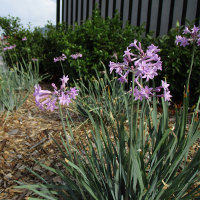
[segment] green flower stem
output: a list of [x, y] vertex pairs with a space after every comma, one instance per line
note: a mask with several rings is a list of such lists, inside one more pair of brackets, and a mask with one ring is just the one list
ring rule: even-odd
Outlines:
[[129, 144], [129, 152], [128, 165], [127, 176], [126, 189], [125, 196], [125, 200], [128, 200], [129, 199], [128, 194], [129, 196], [129, 190], [127, 189], [131, 186], [129, 186], [131, 175], [132, 160], [131, 155], [132, 157], [131, 152], [131, 148], [133, 144], [133, 139], [135, 138], [134, 131], [134, 121], [133, 123], [134, 117], [134, 95], [135, 75], [136, 74], [132, 73], [132, 87], [131, 104], [131, 112], [130, 121], [131, 119], [130, 128], [130, 138], [128, 146]]
[[62, 61], [60, 60], [61, 65], [62, 69], [63, 75], [65, 75], [63, 65], [62, 66]]
[[193, 43], [192, 52], [191, 64], [190, 65], [189, 73], [186, 85], [186, 95], [187, 93], [188, 91], [189, 93], [189, 84], [191, 75], [192, 69], [194, 62], [195, 48], [195, 43]]
[[134, 115], [133, 117], [134, 113], [134, 93], [135, 79], [135, 75], [136, 74], [132, 73], [132, 89], [131, 104], [131, 128], [130, 126], [131, 129], [130, 134], [131, 132], [130, 137], [130, 145], [131, 145], [134, 137], [133, 133], [134, 134], [133, 130], [134, 126], [133, 128], [134, 125], [133, 120]]
[[183, 138], [184, 141], [185, 130], [186, 132], [187, 118], [188, 114], [189, 100], [189, 86], [190, 80], [192, 69], [194, 62], [195, 47], [195, 43], [193, 43], [192, 52], [191, 62], [189, 72], [188, 78], [186, 83], [185, 92], [184, 90], [183, 105], [183, 111], [181, 123], [180, 129], [180, 133], [178, 137], [179, 141], [181, 142]]

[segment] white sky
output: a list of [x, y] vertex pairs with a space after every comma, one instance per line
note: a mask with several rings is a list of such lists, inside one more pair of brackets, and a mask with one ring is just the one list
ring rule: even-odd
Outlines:
[[56, 24], [56, 0], [0, 0], [0, 17], [5, 17], [9, 15], [20, 18], [22, 23], [24, 27], [27, 27], [27, 25], [30, 21], [32, 27], [38, 26], [42, 27], [47, 24], [47, 21], [51, 21], [54, 24]]

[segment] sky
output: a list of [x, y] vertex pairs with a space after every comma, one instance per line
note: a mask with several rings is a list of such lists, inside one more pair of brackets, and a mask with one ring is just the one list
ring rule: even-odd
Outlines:
[[24, 27], [28, 27], [27, 26], [30, 21], [32, 29], [34, 26], [38, 26], [42, 27], [47, 24], [47, 21], [51, 21], [54, 24], [56, 24], [56, 0], [0, 0], [0, 17], [6, 17], [10, 15], [14, 17], [19, 17]]

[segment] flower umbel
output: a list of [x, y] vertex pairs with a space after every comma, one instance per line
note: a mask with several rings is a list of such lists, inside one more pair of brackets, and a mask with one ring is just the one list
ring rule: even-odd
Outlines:
[[63, 61], [67, 58], [65, 54], [61, 54], [63, 55], [59, 57], [55, 57], [54, 59], [54, 62]]
[[82, 54], [78, 53], [77, 54], [73, 54], [72, 53], [71, 58], [76, 60], [77, 59], [82, 57]]
[[[141, 80], [145, 80], [145, 82], [148, 82], [158, 75], [158, 71], [163, 69], [162, 68], [162, 63], [161, 59], [157, 53], [161, 50], [156, 46], [152, 44], [148, 46], [146, 52], [142, 49], [141, 43], [136, 40], [133, 41], [135, 42], [130, 44], [126, 51], [124, 51], [123, 59], [124, 63], [118, 63], [110, 62], [110, 73], [112, 73], [114, 69], [115, 71], [120, 77], [118, 80], [122, 83], [127, 82], [127, 78], [129, 73], [133, 73], [134, 78], [137, 85], [134, 89], [134, 94], [135, 100], [142, 100], [143, 98], [148, 99], [149, 99], [163, 88], [164, 90], [164, 94], [159, 96], [165, 97], [165, 101], [169, 101], [171, 96], [169, 91], [167, 88], [168, 83], [164, 82], [163, 81], [163, 85], [159, 87], [154, 89], [147, 86], [148, 85], [144, 86], [143, 85], [139, 83], [139, 79]], [[133, 54], [130, 48], [133, 47], [138, 51], [138, 54]], [[134, 88], [131, 88], [131, 94], [133, 89]]]
[[8, 46], [4, 48], [3, 47], [3, 51], [5, 51], [13, 49], [17, 46], [14, 44], [15, 45]]
[[26, 41], [27, 39], [27, 37], [22, 38], [22, 41]]
[[177, 36], [176, 37], [176, 42], [175, 40], [176, 45], [179, 45], [184, 47], [190, 44], [191, 43], [197, 43], [198, 46], [200, 46], [200, 28], [195, 26], [194, 24], [194, 26], [191, 30], [187, 27], [186, 26], [183, 32], [183, 34], [186, 36], [183, 36], [183, 37], [179, 35]]
[[64, 76], [63, 74], [63, 77], [61, 79], [62, 83], [60, 87], [60, 89], [59, 90], [53, 82], [52, 85], [52, 86], [54, 90], [53, 92], [48, 90], [42, 90], [40, 86], [39, 85], [35, 85], [35, 91], [33, 95], [35, 96], [36, 105], [42, 110], [48, 110], [53, 111], [59, 108], [56, 106], [57, 102], [61, 105], [66, 105], [68, 106], [72, 101], [72, 99], [75, 99], [78, 94], [78, 90], [75, 87], [70, 89], [71, 90], [66, 90], [66, 85], [69, 79], [68, 76]]

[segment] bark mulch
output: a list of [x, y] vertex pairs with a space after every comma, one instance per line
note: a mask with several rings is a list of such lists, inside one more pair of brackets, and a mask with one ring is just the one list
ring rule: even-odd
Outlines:
[[13, 188], [19, 184], [15, 182], [17, 181], [25, 183], [35, 183], [41, 182], [25, 168], [28, 167], [40, 174], [47, 179], [51, 179], [56, 183], [61, 183], [61, 178], [53, 176], [53, 173], [46, 171], [35, 162], [37, 160], [49, 166], [55, 166], [55, 162], [59, 165], [58, 159], [62, 157], [57, 147], [52, 139], [52, 137], [59, 141], [60, 139], [60, 134], [63, 134], [59, 112], [60, 111], [50, 112], [42, 111], [37, 108], [33, 96], [30, 96], [20, 109], [15, 112], [10, 113], [6, 119], [6, 112], [0, 116], [0, 200], [20, 200], [27, 199], [31, 192], [27, 190]]

